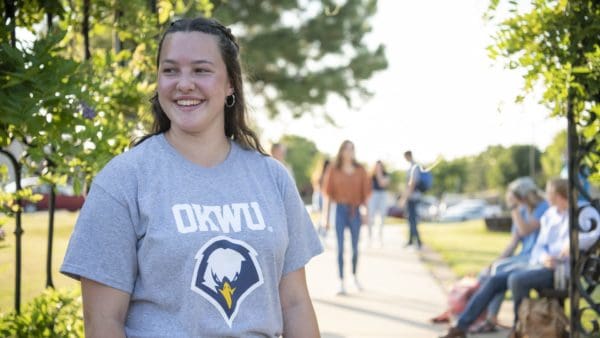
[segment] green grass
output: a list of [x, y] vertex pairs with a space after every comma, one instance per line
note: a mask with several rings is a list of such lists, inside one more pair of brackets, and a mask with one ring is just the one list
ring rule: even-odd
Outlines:
[[[46, 283], [46, 270], [48, 227], [48, 215], [45, 211], [36, 213], [24, 214], [22, 218], [22, 226], [24, 230], [22, 241], [21, 302], [22, 306], [37, 296], [44, 290]], [[13, 233], [15, 226], [14, 220], [10, 219], [4, 226], [6, 237], [4, 241], [0, 241], [0, 313], [8, 312], [14, 308], [15, 273], [15, 237]], [[55, 224], [52, 267], [52, 278], [56, 288], [71, 288], [77, 285], [76, 281], [62, 275], [58, 271], [63, 259], [68, 241], [78, 213], [64, 211], [57, 211], [55, 215]]]
[[510, 233], [506, 232], [491, 232], [487, 230], [482, 220], [476, 220], [459, 223], [427, 223], [420, 225], [419, 229], [421, 236], [428, 246], [440, 254], [443, 259], [457, 276], [476, 275], [484, 268], [496, 259], [506, 246], [510, 239]]

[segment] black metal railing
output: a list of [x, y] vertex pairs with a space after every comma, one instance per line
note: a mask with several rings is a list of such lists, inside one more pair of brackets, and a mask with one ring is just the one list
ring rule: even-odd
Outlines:
[[[579, 234], [583, 231], [591, 231], [600, 225], [592, 222], [590, 229], [582, 229], [579, 223], [580, 203], [578, 199], [600, 210], [599, 200], [593, 200], [582, 179], [589, 175], [588, 166], [584, 165], [585, 159], [598, 159], [598, 142], [595, 137], [585, 139], [577, 129], [582, 127], [575, 122], [572, 103], [570, 100], [567, 107], [568, 163], [569, 189], [570, 256], [571, 276], [569, 286], [570, 308], [570, 338], [585, 337], [600, 337], [600, 298], [593, 299], [594, 292], [600, 293], [600, 240], [587, 250], [579, 251]], [[594, 112], [590, 112], [593, 122], [597, 117]], [[593, 312], [592, 316], [586, 316], [586, 312]]]
[[[24, 230], [23, 232], [21, 217], [21, 208], [19, 207], [15, 214], [15, 230], [14, 232], [16, 240], [15, 253], [15, 287], [14, 306], [16, 313], [20, 313], [21, 297], [21, 277], [22, 255], [22, 248], [21, 241]], [[6, 156], [9, 160], [13, 168], [15, 175], [16, 192], [21, 191], [21, 166], [16, 157], [10, 152], [0, 148], [0, 153]], [[17, 198], [16, 202], [20, 207], [22, 203], [20, 198]]]

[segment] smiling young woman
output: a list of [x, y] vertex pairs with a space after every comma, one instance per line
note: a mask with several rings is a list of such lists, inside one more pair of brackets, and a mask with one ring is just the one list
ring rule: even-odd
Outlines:
[[237, 44], [229, 30], [214, 20], [198, 18], [176, 21], [168, 28], [160, 42], [157, 58], [157, 94], [151, 99], [154, 119], [153, 129], [130, 150], [114, 158], [95, 178], [74, 230], [61, 272], [81, 280], [86, 337], [193, 337], [254, 336], [319, 337], [318, 325], [306, 285], [304, 267], [312, 257], [322, 252], [322, 247], [292, 178], [280, 163], [265, 154], [254, 132], [247, 127], [242, 77]]

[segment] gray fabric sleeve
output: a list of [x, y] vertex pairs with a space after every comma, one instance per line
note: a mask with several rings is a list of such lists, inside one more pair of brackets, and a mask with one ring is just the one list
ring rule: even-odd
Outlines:
[[136, 244], [137, 240], [127, 205], [112, 196], [98, 184], [93, 184], [78, 219], [73, 233], [60, 271], [64, 274], [77, 279], [83, 277], [131, 294], [133, 290], [137, 272]]
[[288, 245], [285, 255], [283, 269], [284, 276], [305, 266], [311, 258], [323, 252], [322, 246], [314, 227], [311, 219], [301, 199], [295, 184], [289, 175], [278, 175], [283, 182], [283, 189], [282, 194], [286, 215], [288, 235]]

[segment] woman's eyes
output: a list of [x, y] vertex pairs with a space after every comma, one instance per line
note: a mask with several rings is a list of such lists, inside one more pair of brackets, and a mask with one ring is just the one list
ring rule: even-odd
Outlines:
[[[167, 67], [168, 68], [163, 68], [162, 72], [166, 74], [174, 74], [180, 71], [178, 70], [180, 69]], [[209, 73], [211, 72], [209, 69], [203, 68], [196, 68], [192, 70], [194, 72], [192, 73], [199, 74]]]

